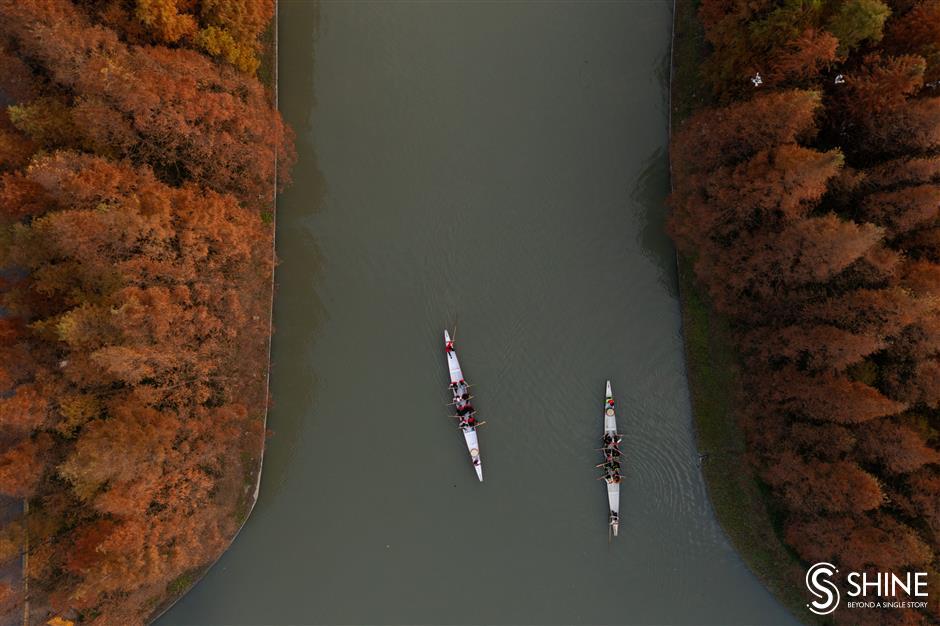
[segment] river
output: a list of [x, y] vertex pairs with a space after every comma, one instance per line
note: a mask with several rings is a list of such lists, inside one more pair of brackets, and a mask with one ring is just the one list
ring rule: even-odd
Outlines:
[[[158, 622], [162, 625], [290, 624], [795, 624], [793, 619], [752, 576], [723, 536], [708, 502], [692, 432], [672, 247], [664, 232], [667, 173], [667, 91], [672, 2], [393, 2], [280, 2], [280, 107], [296, 131], [299, 156], [292, 185], [279, 201], [277, 283], [269, 439], [259, 502], [238, 540], [199, 584]], [[620, 537], [608, 544], [605, 490], [595, 469], [605, 379], [611, 378], [626, 438]], [[480, 431], [486, 482], [478, 483], [448, 408], [442, 329], [456, 325], [458, 350], [484, 425]]]

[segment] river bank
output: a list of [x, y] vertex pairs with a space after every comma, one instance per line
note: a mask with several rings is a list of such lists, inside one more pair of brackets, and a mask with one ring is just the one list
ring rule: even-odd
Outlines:
[[[776, 520], [764, 487], [748, 461], [745, 439], [739, 425], [739, 409], [746, 400], [738, 375], [739, 365], [728, 322], [713, 311], [706, 294], [699, 289], [694, 277], [693, 260], [679, 256], [677, 263], [685, 352], [697, 445], [702, 459], [702, 472], [716, 517], [737, 551], [761, 582], [801, 621], [808, 624], [823, 624], [821, 618], [808, 611], [802, 587], [805, 570], [802, 564], [780, 539]], [[675, 4], [671, 85], [671, 132], [698, 109], [709, 105], [708, 88], [699, 81], [698, 69], [707, 47], [697, 15], [698, 1], [679, 1]]]

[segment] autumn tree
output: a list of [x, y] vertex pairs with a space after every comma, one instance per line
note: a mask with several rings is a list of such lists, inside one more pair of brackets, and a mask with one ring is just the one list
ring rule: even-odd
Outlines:
[[940, 3], [936, 0], [919, 0], [913, 4], [913, 7], [902, 15], [896, 17], [889, 22], [884, 44], [888, 51], [895, 54], [910, 52], [923, 57], [927, 63], [925, 80], [929, 82], [940, 80]]
[[[62, 89], [72, 92], [75, 102], [70, 115], [83, 134], [83, 141], [109, 156], [129, 158], [138, 163], [150, 163], [166, 181], [176, 182], [193, 181], [218, 191], [233, 193], [250, 206], [260, 206], [272, 200], [276, 173], [281, 184], [286, 183], [286, 173], [292, 161], [291, 139], [259, 83], [188, 50], [123, 44], [111, 31], [93, 25], [67, 0], [21, 4], [6, 0], [0, 3], [0, 34], [15, 41], [22, 55], [31, 63], [43, 68]], [[70, 23], [70, 30], [64, 37], [60, 30], [60, 23]]]
[[827, 27], [839, 41], [840, 52], [845, 54], [857, 47], [864, 41], [879, 41], [882, 37], [885, 23], [891, 12], [890, 8], [880, 0], [843, 0], [839, 5], [837, 10], [829, 20]]

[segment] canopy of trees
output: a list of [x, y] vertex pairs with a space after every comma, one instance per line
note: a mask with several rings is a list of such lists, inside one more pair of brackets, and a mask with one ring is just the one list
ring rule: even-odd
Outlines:
[[[273, 233], [269, 218], [276, 186], [284, 184], [293, 159], [291, 140], [266, 88], [255, 76], [264, 49], [261, 38], [273, 15], [273, 0], [0, 0], [0, 101], [9, 104], [0, 114], [0, 419], [0, 494], [29, 501], [29, 513], [0, 529], [0, 561], [17, 558], [28, 537], [30, 602], [33, 619], [104, 625], [141, 624], [227, 546], [247, 512], [263, 442]], [[0, 610], [8, 617], [20, 609], [21, 581], [0, 581]]]
[[[674, 137], [671, 233], [717, 310], [730, 320], [738, 345], [750, 405], [743, 419], [751, 462], [771, 492], [783, 521], [781, 536], [804, 561], [830, 560], [848, 568], [925, 569], [940, 577], [940, 257], [940, 84], [940, 0], [701, 0], [699, 14], [711, 49], [700, 76], [712, 87], [717, 108], [700, 111], [684, 123]], [[924, 612], [910, 610], [898, 620], [909, 624], [940, 621], [936, 602]], [[857, 612], [833, 616], [853, 624], [885, 617]], [[759, 71], [765, 81], [757, 87], [749, 79]]]

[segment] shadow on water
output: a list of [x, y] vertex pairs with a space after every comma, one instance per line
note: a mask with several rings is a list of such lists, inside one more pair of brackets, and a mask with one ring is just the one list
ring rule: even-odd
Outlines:
[[668, 211], [665, 202], [669, 189], [668, 158], [665, 148], [657, 148], [642, 162], [642, 169], [634, 181], [629, 197], [639, 209], [637, 212], [642, 222], [638, 231], [637, 240], [646, 252], [646, 256], [655, 263], [660, 270], [659, 281], [673, 297], [678, 297], [675, 274], [675, 249], [664, 228]]
[[[634, 181], [629, 197], [640, 209], [637, 214], [641, 216], [642, 223], [638, 233], [638, 241], [649, 257], [660, 269], [659, 281], [668, 291], [671, 296], [678, 297], [675, 274], [675, 250], [673, 244], [666, 231], [666, 221], [668, 214], [666, 199], [670, 190], [668, 151], [668, 148], [658, 148], [643, 161], [641, 171]], [[671, 72], [671, 51], [667, 49], [657, 64], [655, 75], [663, 111], [669, 111], [670, 76]]]
[[[326, 193], [326, 182], [319, 167], [309, 105], [316, 107], [316, 100], [311, 88], [310, 99], [283, 99], [279, 103], [282, 114], [294, 130], [298, 159], [293, 168], [291, 183], [280, 198], [277, 219], [277, 240], [278, 264], [275, 274], [275, 301], [270, 394], [273, 404], [269, 412], [268, 427], [273, 434], [267, 443], [260, 503], [280, 492], [303, 440], [304, 417], [311, 414], [316, 396], [317, 380], [310, 346], [314, 343], [318, 329], [329, 318], [316, 290], [317, 280], [324, 268], [324, 258], [315, 233], [311, 230], [310, 217], [321, 211]], [[315, 74], [314, 46], [310, 45], [302, 59], [295, 57], [279, 60], [279, 81], [289, 81], [293, 84], [306, 84], [301, 78]], [[294, 28], [312, 29], [315, 40], [320, 28], [319, 4], [304, 2], [291, 8], [303, 18], [280, 24], [279, 38], [296, 39], [298, 35], [289, 31]], [[302, 212], [287, 212], [287, 207], [304, 207]]]

